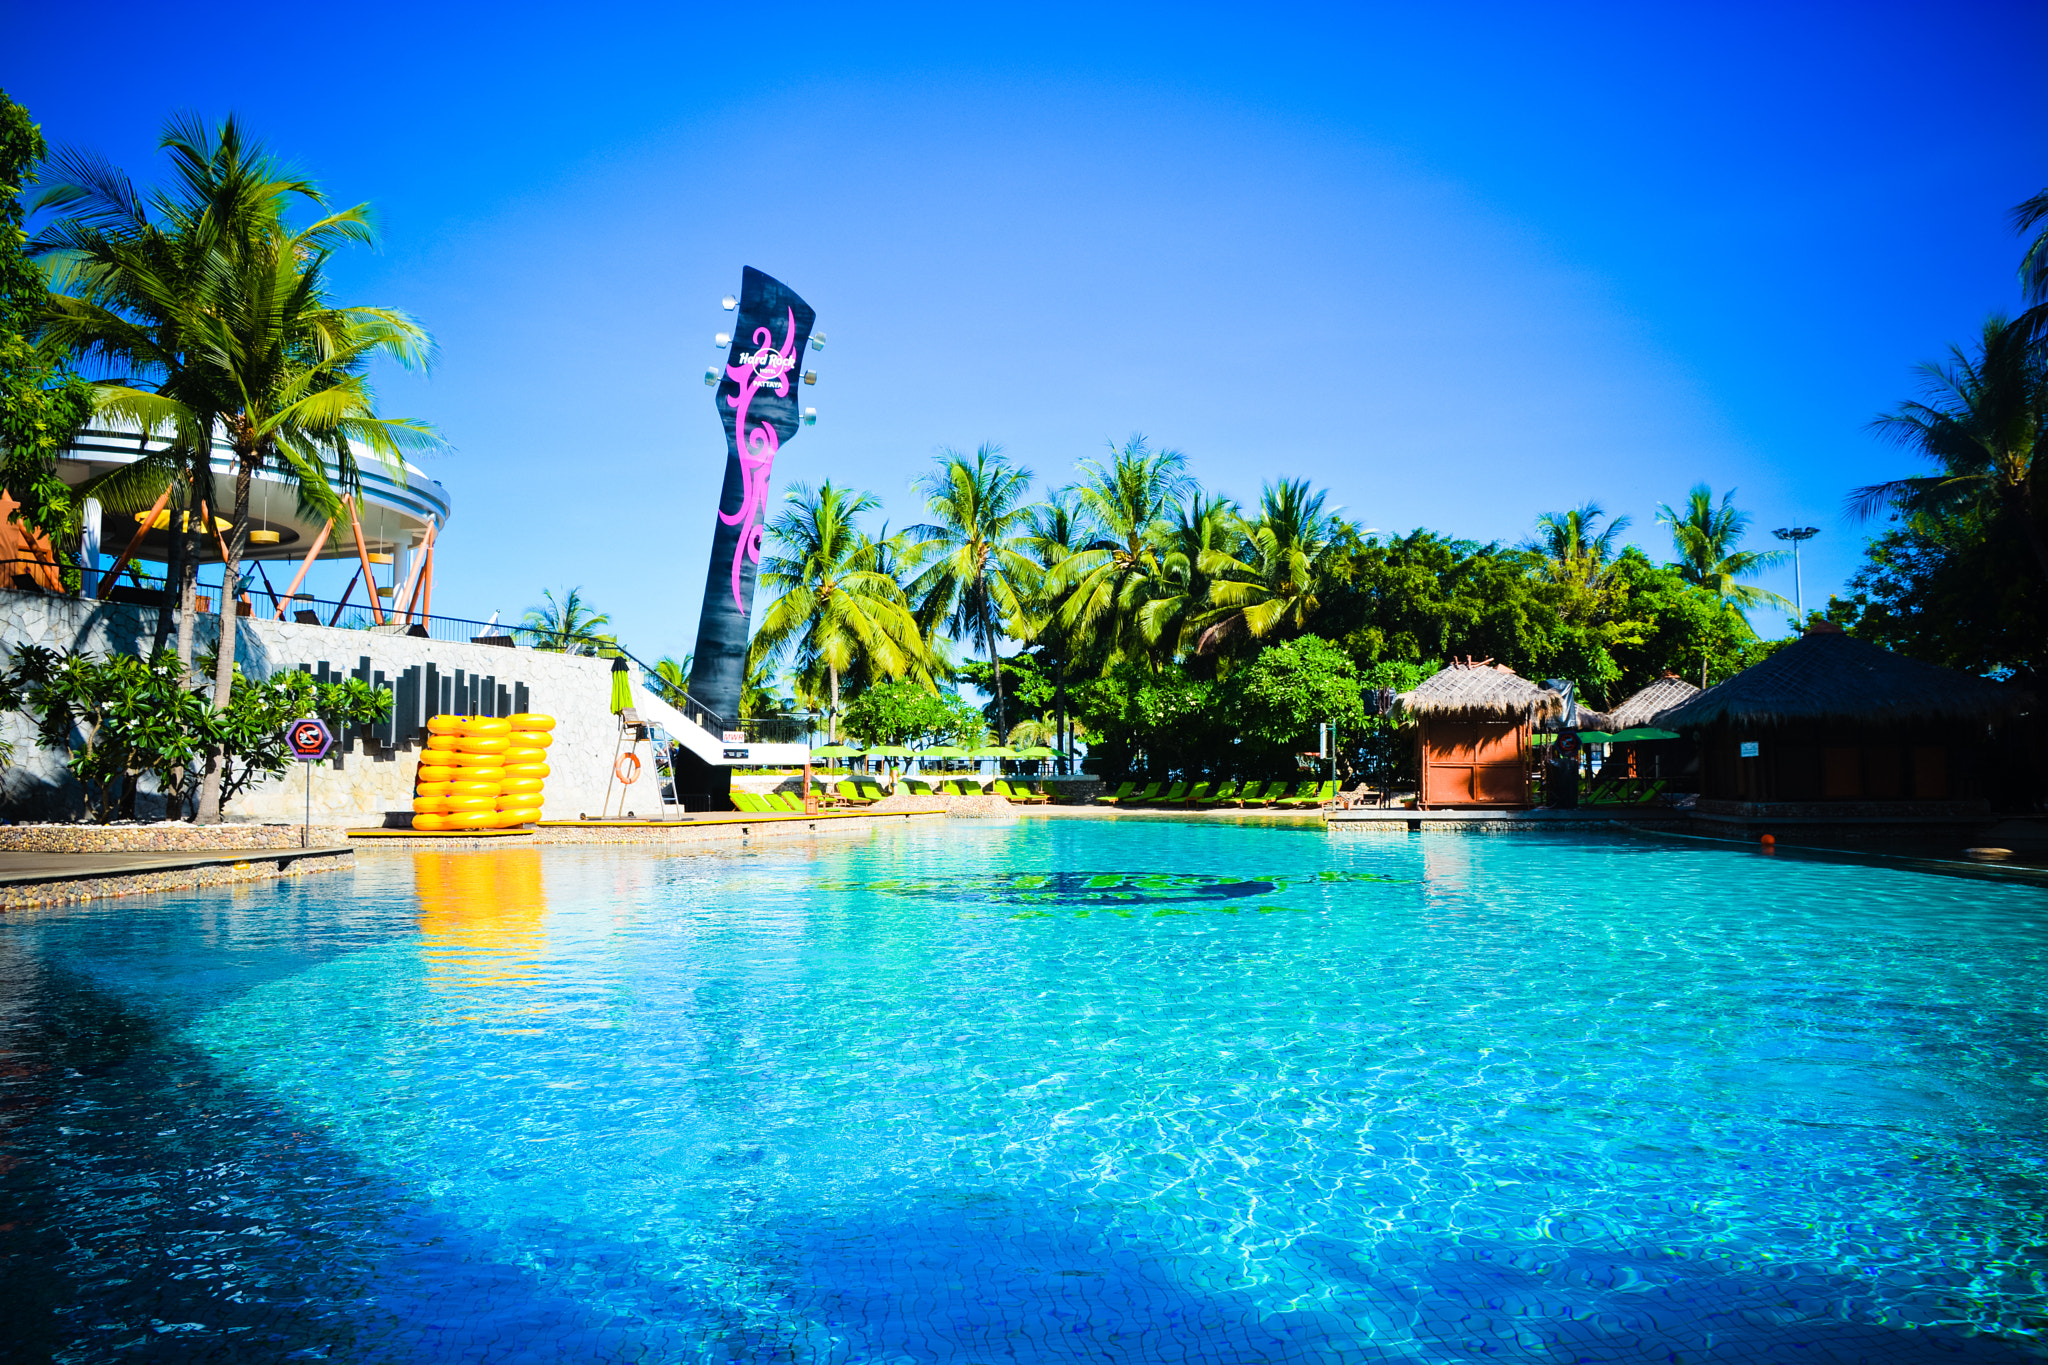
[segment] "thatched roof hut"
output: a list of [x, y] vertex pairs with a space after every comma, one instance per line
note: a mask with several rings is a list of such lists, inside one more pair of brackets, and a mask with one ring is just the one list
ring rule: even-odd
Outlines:
[[1804, 722], [1845, 722], [1867, 725], [1891, 725], [1913, 722], [1985, 722], [2023, 711], [2033, 698], [2022, 690], [1903, 657], [1851, 637], [1834, 628], [1816, 628], [1762, 662], [1705, 691], [1664, 714], [1657, 723], [1666, 728], [1699, 728], [1722, 721], [1750, 727], [1787, 725]]
[[1610, 729], [1616, 731], [1647, 727], [1670, 728], [1665, 722], [1666, 714], [1700, 694], [1700, 689], [1674, 674], [1667, 673], [1630, 696], [1609, 714]]
[[1418, 800], [1423, 807], [1517, 807], [1529, 804], [1528, 766], [1530, 725], [1535, 719], [1561, 713], [1564, 703], [1559, 694], [1522, 678], [1506, 667], [1487, 663], [1457, 663], [1446, 668], [1395, 699], [1396, 709], [1416, 722], [1421, 789]]
[[1700, 744], [1702, 812], [1719, 802], [1755, 815], [1774, 803], [1787, 810], [1804, 803], [1854, 803], [1922, 818], [1970, 806], [1981, 807], [1991, 757], [1989, 723], [2025, 710], [2033, 699], [2022, 690], [1894, 654], [1820, 625], [1766, 660], [1662, 713], [1656, 724], [1692, 735]]
[[1484, 719], [1526, 722], [1561, 714], [1563, 703], [1559, 694], [1523, 678], [1504, 665], [1453, 663], [1394, 700], [1396, 709], [1419, 720], [1430, 718]]

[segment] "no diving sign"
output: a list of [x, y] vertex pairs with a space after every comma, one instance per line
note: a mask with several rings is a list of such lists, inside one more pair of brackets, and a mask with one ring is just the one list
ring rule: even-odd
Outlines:
[[333, 736], [327, 725], [317, 717], [306, 717], [289, 722], [286, 733], [287, 742], [297, 760], [307, 763], [316, 763], [325, 758], [333, 747]]

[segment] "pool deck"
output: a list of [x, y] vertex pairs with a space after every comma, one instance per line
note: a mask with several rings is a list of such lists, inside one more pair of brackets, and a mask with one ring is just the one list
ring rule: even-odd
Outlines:
[[265, 847], [216, 849], [191, 852], [137, 852], [133, 851], [41, 852], [0, 851], [0, 912], [95, 899], [227, 885], [350, 868], [353, 864], [353, 847], [321, 845], [300, 849]]

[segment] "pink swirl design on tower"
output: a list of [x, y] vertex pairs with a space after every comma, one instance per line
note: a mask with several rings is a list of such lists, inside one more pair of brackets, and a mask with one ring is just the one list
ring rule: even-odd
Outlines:
[[778, 396], [788, 397], [790, 376], [795, 364], [794, 336], [796, 328], [792, 309], [782, 346], [775, 348], [770, 327], [756, 327], [753, 338], [756, 352], [740, 356], [741, 363], [726, 366], [727, 377], [737, 383], [740, 390], [726, 400], [736, 411], [736, 443], [743, 479], [742, 503], [734, 513], [718, 512], [721, 522], [741, 527], [731, 566], [731, 590], [737, 609], [744, 615], [747, 609], [740, 586], [745, 563], [759, 563], [764, 533], [762, 522], [774, 460], [779, 450], [779, 438], [773, 425], [764, 421], [749, 429], [747, 425], [751, 400], [762, 387], [772, 387]]

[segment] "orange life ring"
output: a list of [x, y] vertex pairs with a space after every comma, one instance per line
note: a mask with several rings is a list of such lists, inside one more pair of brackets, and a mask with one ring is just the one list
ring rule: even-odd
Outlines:
[[[636, 782], [642, 764], [637, 755], [629, 752], [621, 756], [615, 767], [615, 775], [624, 786]], [[630, 774], [626, 765], [630, 764]]]

